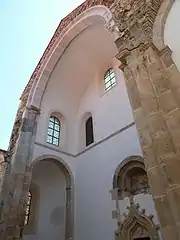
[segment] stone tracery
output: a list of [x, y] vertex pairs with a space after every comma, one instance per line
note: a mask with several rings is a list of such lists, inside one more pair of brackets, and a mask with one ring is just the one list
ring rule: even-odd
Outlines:
[[159, 238], [157, 231], [159, 227], [154, 224], [152, 215], [148, 216], [146, 215], [145, 210], [139, 210], [139, 204], [135, 204], [133, 198], [134, 197], [130, 197], [130, 204], [127, 208], [128, 212], [127, 214], [124, 214], [124, 218], [123, 222], [119, 222], [119, 227], [117, 231], [116, 232], [116, 240], [123, 239], [133, 240], [138, 239], [156, 239], [158, 240]]

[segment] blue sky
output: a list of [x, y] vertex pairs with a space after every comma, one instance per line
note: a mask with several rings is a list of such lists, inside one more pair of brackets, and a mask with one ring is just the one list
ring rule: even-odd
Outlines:
[[66, 1], [58, 0], [0, 0], [0, 29], [1, 33], [0, 42], [0, 75], [1, 73], [0, 82], [0, 145], [0, 149], [7, 149], [16, 113], [19, 103], [20, 96], [34, 69], [45, 49], [59, 23], [62, 18], [83, 2], [83, 0], [64, 0]]

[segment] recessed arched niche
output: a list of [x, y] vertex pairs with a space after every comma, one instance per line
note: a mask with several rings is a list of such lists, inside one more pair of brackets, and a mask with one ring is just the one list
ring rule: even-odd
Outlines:
[[113, 189], [117, 189], [118, 193], [118, 199], [123, 199], [131, 195], [135, 195], [139, 194], [144, 193], [144, 194], [149, 193], [149, 186], [147, 174], [145, 168], [143, 157], [139, 156], [132, 156], [127, 158], [123, 161], [121, 163], [117, 168], [114, 175], [113, 182]]

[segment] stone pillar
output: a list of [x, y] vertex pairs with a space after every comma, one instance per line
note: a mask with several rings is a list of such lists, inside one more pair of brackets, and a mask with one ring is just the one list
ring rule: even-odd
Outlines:
[[0, 217], [1, 217], [0, 228], [0, 240], [6, 240], [15, 239], [17, 240], [22, 239], [24, 223], [25, 211], [27, 203], [28, 195], [31, 179], [31, 172], [30, 165], [32, 158], [32, 153], [33, 145], [36, 129], [37, 121], [37, 117], [39, 113], [38, 109], [31, 108], [26, 110], [23, 116], [18, 138], [16, 144], [14, 153], [11, 159], [11, 169], [6, 180], [6, 193], [1, 199], [1, 204], [3, 204], [3, 208], [1, 208]]
[[171, 240], [180, 239], [180, 74], [171, 58], [171, 53], [168, 47], [159, 52], [152, 44], [140, 44], [139, 47], [135, 48], [130, 51], [125, 51], [118, 54], [117, 57], [122, 63], [121, 68], [124, 73], [127, 90], [132, 108], [139, 136], [140, 142], [145, 158], [145, 163], [151, 189], [159, 219], [164, 240]]
[[[4, 206], [4, 199], [6, 195], [7, 194], [8, 194], [7, 190], [7, 186], [10, 170], [10, 164], [8, 160], [8, 159], [7, 155], [5, 158], [4, 154], [6, 154], [0, 150], [0, 214], [3, 210]], [[1, 213], [0, 216], [0, 225], [2, 224], [3, 220]]]
[[72, 240], [73, 238], [73, 217], [72, 200], [72, 188], [71, 186], [67, 186], [66, 191], [66, 229], [65, 240]]

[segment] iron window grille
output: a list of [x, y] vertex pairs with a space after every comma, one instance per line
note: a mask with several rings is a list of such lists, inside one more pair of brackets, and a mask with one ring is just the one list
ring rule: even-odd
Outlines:
[[57, 146], [59, 145], [60, 135], [60, 122], [57, 118], [52, 116], [51, 118], [50, 116], [49, 123], [47, 137], [47, 143], [49, 143]]
[[115, 85], [116, 85], [116, 82], [114, 70], [112, 69], [113, 68], [109, 69], [106, 73], [104, 77], [104, 83], [105, 91], [109, 90], [110, 89]]

